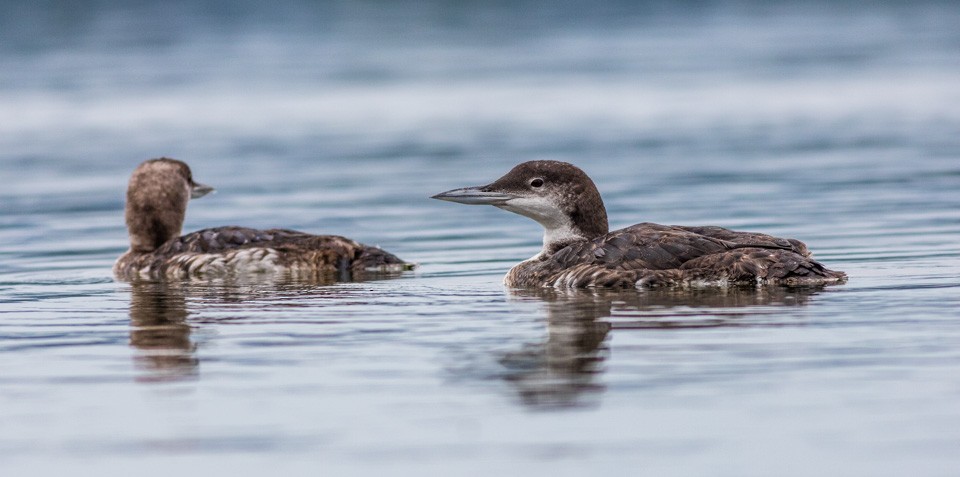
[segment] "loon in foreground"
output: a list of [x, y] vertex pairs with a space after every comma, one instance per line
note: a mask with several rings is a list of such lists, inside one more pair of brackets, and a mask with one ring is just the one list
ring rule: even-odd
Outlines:
[[396, 272], [410, 269], [414, 266], [385, 251], [340, 236], [314, 235], [287, 229], [260, 230], [231, 226], [206, 229], [180, 236], [188, 200], [201, 197], [213, 191], [212, 187], [194, 182], [190, 168], [184, 162], [167, 158], [147, 160], [134, 170], [128, 186], [125, 216], [131, 248], [118, 258], [112, 270], [119, 278], [182, 278], [204, 276], [221, 276], [231, 274], [285, 272], [299, 278], [321, 278], [325, 277], [352, 278], [365, 272]]
[[621, 288], [671, 286], [716, 286], [745, 284], [820, 285], [843, 282], [846, 278], [845, 273], [828, 269], [813, 259], [805, 244], [795, 239], [784, 239], [758, 233], [734, 231], [714, 226], [673, 226], [645, 223], [610, 232], [602, 199], [592, 180], [580, 169], [568, 163], [553, 161], [533, 161], [520, 164], [490, 185], [455, 189], [435, 195], [435, 199], [474, 205], [490, 205], [531, 218], [544, 226], [543, 249], [539, 254], [513, 267], [504, 278], [504, 285], [511, 287], [556, 287], [560, 288], [603, 287]]

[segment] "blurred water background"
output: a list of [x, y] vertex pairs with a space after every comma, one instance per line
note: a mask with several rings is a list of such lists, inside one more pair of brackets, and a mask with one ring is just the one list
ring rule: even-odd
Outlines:
[[[428, 1], [0, 2], [0, 458], [5, 475], [227, 473], [250, 475], [277, 472], [389, 475], [840, 475], [956, 475], [960, 467], [960, 19], [957, 2], [518, 2]], [[427, 200], [438, 191], [492, 181], [520, 161], [562, 159], [584, 167], [602, 190], [614, 228], [642, 222], [719, 225], [800, 238], [827, 264], [851, 275], [847, 285], [818, 290], [609, 293], [504, 290], [499, 281], [511, 265], [537, 252], [541, 238], [537, 224], [502, 211]], [[189, 162], [197, 178], [220, 192], [191, 204], [184, 230], [228, 224], [342, 234], [387, 249], [422, 266], [398, 279], [342, 284], [280, 283], [263, 280], [135, 284], [113, 281], [109, 267], [127, 245], [122, 213], [125, 183], [137, 162], [165, 155]]]

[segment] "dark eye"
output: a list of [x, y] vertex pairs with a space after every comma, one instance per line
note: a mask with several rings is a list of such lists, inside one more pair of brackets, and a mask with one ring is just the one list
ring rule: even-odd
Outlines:
[[537, 188], [541, 187], [544, 183], [543, 179], [537, 178], [535, 178], [530, 182], [530, 186]]

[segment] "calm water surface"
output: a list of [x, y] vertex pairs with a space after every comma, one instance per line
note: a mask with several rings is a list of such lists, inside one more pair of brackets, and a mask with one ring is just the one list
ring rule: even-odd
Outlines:
[[[0, 2], [0, 400], [0, 458], [5, 475], [125, 474], [310, 472], [450, 475], [494, 472], [561, 475], [956, 475], [960, 470], [960, 51], [960, 8], [950, 3], [894, 3], [868, 10], [844, 3], [673, 6], [651, 3], [562, 8], [524, 3], [510, 8], [468, 3], [289, 3], [282, 6], [177, 2], [96, 8]], [[566, 159], [587, 169], [603, 193], [614, 228], [644, 221], [743, 228], [803, 239], [827, 265], [850, 273], [848, 284], [824, 289], [580, 292], [505, 290], [499, 281], [512, 264], [537, 253], [541, 232], [533, 222], [492, 208], [458, 206], [425, 199], [440, 190], [489, 182], [520, 161]], [[191, 204], [185, 229], [231, 224], [340, 234], [383, 247], [422, 266], [397, 278], [340, 284], [246, 280], [132, 284], [114, 281], [109, 268], [127, 244], [121, 213], [126, 180], [138, 161], [164, 154], [190, 162], [196, 178], [220, 191]]]

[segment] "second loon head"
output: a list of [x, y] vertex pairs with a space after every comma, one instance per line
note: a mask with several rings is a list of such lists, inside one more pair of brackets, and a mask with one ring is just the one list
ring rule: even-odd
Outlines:
[[189, 166], [181, 161], [168, 158], [146, 160], [135, 169], [128, 184], [125, 217], [131, 244], [131, 250], [138, 252], [150, 252], [169, 240], [180, 235], [188, 201], [192, 198], [199, 198], [213, 191], [212, 187], [195, 182]]
[[571, 164], [557, 161], [530, 161], [518, 165], [501, 178], [488, 185], [456, 189], [434, 195], [435, 199], [474, 205], [490, 205], [528, 217], [540, 223], [545, 228], [544, 243], [544, 252], [550, 252], [577, 240], [589, 240], [608, 233], [608, 223], [604, 204], [594, 183], [582, 170]]

